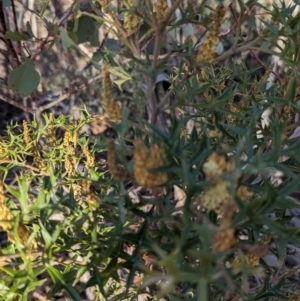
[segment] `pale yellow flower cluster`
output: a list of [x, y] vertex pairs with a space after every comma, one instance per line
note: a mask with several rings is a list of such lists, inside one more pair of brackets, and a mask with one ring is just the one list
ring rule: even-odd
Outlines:
[[113, 100], [112, 83], [110, 76], [109, 70], [109, 66], [106, 64], [103, 65], [102, 74], [102, 99], [104, 107], [105, 110], [110, 120], [111, 120], [116, 123], [120, 123], [122, 119], [122, 110], [120, 106]]
[[87, 169], [88, 169], [95, 166], [95, 159], [93, 155], [91, 153], [88, 147], [88, 145], [85, 145], [83, 149], [84, 154], [86, 158], [86, 160], [85, 165]]
[[63, 145], [65, 148], [65, 154], [71, 156], [75, 155], [75, 149], [73, 144], [73, 140], [72, 136], [71, 131], [67, 130], [65, 133], [63, 141]]
[[235, 166], [234, 162], [230, 162], [226, 161], [226, 156], [220, 155], [213, 153], [208, 159], [206, 163], [203, 166], [203, 171], [205, 175], [207, 181], [211, 182], [209, 186], [200, 196], [201, 203], [206, 209], [215, 211], [218, 214], [222, 214], [224, 205], [230, 203], [234, 203], [234, 199], [228, 189], [230, 184], [228, 181], [221, 179], [221, 175], [225, 173], [233, 170]]
[[28, 124], [26, 120], [23, 120], [23, 139], [27, 147], [29, 145], [32, 140], [31, 139], [29, 131]]
[[153, 189], [166, 183], [168, 179], [167, 173], [161, 172], [153, 172], [154, 169], [164, 166], [165, 151], [163, 146], [159, 144], [155, 144], [152, 148], [147, 148], [142, 139], [137, 139], [135, 143], [134, 162], [133, 168], [135, 181], [140, 185], [146, 188]]
[[[231, 227], [232, 221], [232, 216], [238, 209], [233, 196], [229, 189], [232, 184], [236, 190], [237, 184], [238, 176], [233, 176], [231, 184], [228, 180], [222, 179], [222, 175], [235, 169], [235, 162], [227, 160], [225, 155], [221, 155], [214, 153], [208, 158], [207, 162], [203, 165], [203, 169], [206, 179], [210, 183], [207, 189], [199, 197], [201, 204], [208, 210], [214, 211], [221, 216], [219, 223], [220, 224], [220, 228], [213, 239], [213, 246], [215, 250], [221, 252], [230, 249], [236, 242], [235, 233], [235, 229]], [[252, 195], [245, 186], [240, 186], [237, 190], [237, 195], [240, 199], [244, 200]]]
[[[4, 180], [0, 179], [0, 228], [5, 231], [8, 231], [8, 240], [14, 243], [16, 240], [14, 235], [8, 230], [12, 230], [14, 226], [15, 219], [10, 209], [7, 205], [5, 200], [4, 187], [3, 181]], [[30, 237], [30, 233], [26, 227], [21, 223], [19, 223], [17, 231], [18, 231], [18, 236], [21, 243], [25, 246], [27, 245], [29, 237]], [[37, 244], [34, 240], [30, 247], [34, 249], [38, 248], [37, 247]]]
[[100, 197], [93, 191], [92, 190], [90, 186], [90, 181], [86, 179], [82, 179], [74, 182], [71, 186], [73, 190], [75, 200], [78, 201], [79, 205], [83, 206], [84, 207], [86, 206], [85, 202], [95, 204], [99, 201]]
[[54, 117], [53, 113], [50, 113], [49, 116], [49, 123], [46, 130], [47, 132], [47, 138], [51, 145], [55, 145], [57, 140], [56, 141], [56, 137], [55, 130], [53, 124]]
[[10, 210], [7, 206], [5, 201], [4, 186], [2, 180], [0, 182], [0, 227], [5, 231], [6, 231], [12, 228], [12, 225], [11, 220], [13, 219], [13, 215]]
[[109, 140], [107, 144], [107, 156], [109, 171], [114, 178], [120, 181], [125, 181], [130, 179], [131, 177], [129, 173], [125, 170], [123, 166], [121, 166], [118, 160], [116, 152], [115, 145], [114, 141], [110, 140]]
[[227, 161], [225, 155], [218, 155], [217, 153], [213, 153], [208, 159], [206, 163], [203, 166], [203, 171], [205, 175], [206, 179], [210, 184], [206, 190], [200, 195], [200, 199], [201, 203], [206, 209], [215, 211], [218, 214], [222, 214], [224, 211], [224, 206], [230, 205], [232, 208], [232, 210], [236, 209], [234, 198], [229, 190], [231, 184], [237, 189], [237, 197], [244, 200], [252, 196], [252, 193], [248, 191], [247, 187], [242, 185], [238, 187], [237, 182], [239, 176], [237, 175], [231, 179], [231, 183], [227, 180], [220, 178], [225, 173], [233, 171], [235, 167], [235, 163], [232, 161]]
[[216, 9], [216, 13], [214, 22], [212, 27], [209, 31], [207, 36], [203, 43], [200, 47], [197, 56], [196, 61], [199, 62], [212, 63], [215, 57], [215, 51], [216, 51], [219, 39], [218, 38], [222, 24], [223, 19], [225, 14], [224, 6], [221, 2]]
[[[135, 13], [131, 13], [128, 11], [127, 10], [124, 14], [124, 27], [126, 30], [128, 36], [132, 35], [137, 29], [139, 24], [140, 20], [139, 16]], [[127, 0], [125, 3], [126, 8], [129, 10], [134, 7], [134, 0]]]
[[156, 19], [160, 20], [161, 19], [164, 17], [169, 8], [168, 5], [167, 0], [156, 0], [153, 6], [154, 11]]
[[[244, 255], [244, 259], [247, 266], [252, 268], [258, 265], [259, 263], [260, 257], [254, 255], [249, 253], [248, 253]], [[242, 256], [238, 255], [234, 258], [232, 265], [233, 268], [236, 269], [240, 268], [241, 264], [241, 257]]]
[[0, 146], [0, 159], [2, 160], [9, 159], [7, 148], [6, 148], [1, 145]]
[[71, 131], [69, 130], [68, 129], [65, 133], [63, 141], [63, 145], [65, 148], [65, 154], [64, 158], [65, 168], [69, 178], [70, 177], [71, 177], [73, 173], [74, 169], [74, 159], [71, 157], [75, 155], [75, 142], [77, 145], [78, 137], [78, 133], [76, 132], [72, 135]]

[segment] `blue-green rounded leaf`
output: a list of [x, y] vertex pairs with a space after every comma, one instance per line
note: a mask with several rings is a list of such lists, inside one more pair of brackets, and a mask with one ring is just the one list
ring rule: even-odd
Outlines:
[[31, 37], [26, 33], [20, 33], [16, 31], [10, 31], [10, 30], [6, 32], [4, 37], [5, 39], [9, 39], [14, 41], [18, 41], [27, 40]]
[[70, 37], [68, 32], [63, 28], [60, 28], [60, 35], [62, 43], [64, 49], [67, 50], [71, 47], [75, 45], [75, 44], [74, 40]]
[[9, 88], [15, 91], [21, 95], [26, 96], [30, 94], [36, 90], [38, 85], [40, 81], [40, 77], [39, 73], [35, 70], [34, 64], [32, 60], [28, 58], [26, 58], [25, 62], [22, 66], [17, 69], [13, 70], [9, 73], [8, 80], [8, 82]]

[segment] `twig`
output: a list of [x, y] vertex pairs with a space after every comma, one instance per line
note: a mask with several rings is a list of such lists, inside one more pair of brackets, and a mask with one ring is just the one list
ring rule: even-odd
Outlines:
[[180, 5], [183, 1], [184, 0], [177, 0], [167, 12], [163, 19], [162, 20], [159, 26], [159, 30], [162, 31], [163, 31], [168, 24], [170, 19], [175, 11]]
[[[63, 92], [59, 93], [58, 92], [59, 98], [52, 102], [48, 104], [38, 107], [35, 109], [25, 106], [21, 104], [17, 101], [10, 99], [3, 95], [0, 95], [0, 99], [12, 105], [21, 109], [25, 112], [34, 115], [38, 113], [39, 114], [46, 110], [55, 106], [64, 100], [71, 95], [77, 92], [77, 91], [85, 88], [90, 84], [100, 79], [102, 75], [98, 75], [90, 79], [85, 83], [67, 92]], [[50, 96], [45, 96], [47, 97], [42, 97], [45, 99], [49, 97]]]
[[23, 0], [15, 0], [20, 4], [28, 11], [34, 14], [39, 18], [41, 18], [39, 14], [35, 11], [31, 9], [26, 5], [21, 1]]
[[[231, 48], [227, 51], [218, 57], [214, 60], [214, 63], [217, 63], [225, 59], [233, 54], [234, 54], [249, 50], [250, 46], [251, 47], [260, 41], [261, 38], [259, 36], [258, 38], [250, 42], [249, 44], [241, 46], [235, 49], [233, 48]], [[166, 102], [173, 92], [174, 91], [170, 89], [165, 95], [160, 102], [158, 106], [158, 109], [160, 109], [164, 106]], [[199, 72], [200, 71], [196, 70], [189, 74], [185, 74], [185, 75], [182, 79], [177, 82], [177, 85], [180, 84], [184, 83], [185, 81], [193, 76], [197, 75]]]
[[[255, 5], [256, 4], [252, 4], [247, 10], [241, 17], [240, 25], [244, 23], [248, 16], [250, 16], [250, 13], [252, 9]], [[230, 33], [234, 33], [234, 31], [238, 28], [239, 22], [238, 23], [235, 19], [235, 23], [232, 26], [232, 27], [227, 30], [227, 31], [220, 34], [219, 36], [225, 36], [229, 34]], [[230, 3], [229, 6], [230, 9], [233, 14], [232, 6], [232, 3]]]
[[[13, 259], [20, 258], [24, 255], [20, 253], [15, 253], [13, 254], [7, 254], [0, 256], [0, 261], [7, 259]], [[35, 257], [42, 256], [43, 254], [43, 252], [30, 252], [28, 255]]]
[[119, 32], [121, 36], [120, 37], [123, 43], [129, 47], [135, 56], [139, 57], [140, 55], [138, 50], [135, 44], [132, 39], [128, 39], [126, 30], [125, 30], [123, 26], [117, 18], [111, 13], [109, 13], [113, 21], [113, 25], [116, 27]]
[[149, 38], [147, 42], [145, 43], [141, 49], [141, 51], [142, 53], [155, 38], [154, 34], [153, 36]]
[[14, 100], [10, 99], [3, 95], [0, 95], [0, 99], [12, 105], [21, 109], [25, 112], [29, 113], [33, 115], [35, 114], [35, 110], [25, 106]]
[[153, 56], [152, 67], [153, 69], [156, 68], [159, 54], [160, 54], [161, 44], [163, 33], [170, 20], [170, 19], [175, 11], [180, 5], [183, 1], [184, 0], [177, 0], [167, 12], [165, 16], [163, 17], [162, 21], [158, 24], [156, 24], [155, 31], [155, 43]]
[[155, 36], [155, 43], [153, 55], [152, 68], [155, 69], [157, 65], [158, 58], [160, 53], [161, 46], [162, 34], [159, 30], [157, 30]]
[[[19, 32], [19, 30], [17, 22], [16, 12], [14, 0], [11, 1], [11, 2], [13, 13], [13, 18], [15, 26], [16, 33], [17, 32]], [[21, 50], [21, 41], [17, 41], [17, 47], [18, 45], [17, 51], [18, 55], [21, 55], [22, 51]]]
[[[75, 264], [83, 266], [87, 264], [88, 262], [87, 260], [79, 261], [80, 260], [75, 260], [61, 256], [59, 255], [61, 254], [55, 254], [54, 256], [58, 259], [54, 259], [50, 260], [49, 264], [53, 265], [62, 264], [60, 263], [67, 264]], [[8, 259], [11, 259], [22, 258], [23, 254], [19, 253], [14, 253], [16, 254], [8, 254], [0, 256], [0, 261], [4, 261]], [[27, 254], [30, 257], [36, 258], [42, 256], [44, 253], [42, 251], [39, 251], [35, 252], [31, 252]], [[18, 265], [20, 269], [24, 268], [24, 263], [14, 263], [14, 265]], [[42, 260], [38, 265], [42, 265], [43, 264]], [[8, 262], [8, 266], [12, 264]]]
[[[296, 79], [295, 75], [293, 76], [291, 76], [288, 83], [286, 90], [284, 94], [284, 99], [289, 99], [291, 95], [291, 91], [294, 84], [295, 79]], [[300, 50], [298, 49], [297, 57], [295, 66], [297, 67], [295, 68], [299, 68], [300, 66]]]
[[98, 75], [90, 79], [85, 83], [75, 88], [70, 91], [66, 92], [62, 92], [60, 97], [56, 100], [46, 105], [40, 106], [42, 107], [37, 108], [37, 112], [38, 111], [41, 113], [46, 110], [55, 106], [64, 100], [69, 96], [77, 92], [78, 90], [86, 88], [88, 85], [100, 79], [102, 75]]
[[[149, 7], [151, 14], [152, 17], [153, 15], [153, 5], [151, 1], [152, 0], [146, 0], [147, 4]], [[153, 20], [154, 18], [153, 22], [156, 23], [156, 21], [154, 17]]]
[[228, 57], [234, 54], [236, 54], [244, 51], [248, 51], [250, 48], [251, 47], [258, 43], [261, 39], [261, 37], [257, 37], [256, 39], [252, 41], [245, 45], [241, 46], [237, 48], [231, 48], [227, 51], [218, 57], [214, 60], [214, 63], [216, 63], [220, 62], [224, 60]]
[[[45, 46], [49, 39], [49, 38], [53, 36], [53, 34], [52, 32], [48, 32], [47, 36], [39, 43], [34, 52], [32, 56], [31, 57], [32, 60], [34, 61], [36, 58], [38, 56]], [[69, 11], [60, 21], [58, 25], [58, 27], [61, 27], [64, 22], [72, 13], [72, 9], [69, 9]], [[71, 6], [71, 7], [75, 5], [75, 1]]]
[[[184, 83], [186, 80], [198, 74], [199, 72], [200, 71], [196, 69], [196, 70], [189, 74], [190, 73], [186, 73], [183, 78], [178, 81], [176, 85]], [[161, 109], [169, 98], [173, 92], [174, 91], [170, 89], [165, 95], [160, 102], [158, 108]]]
[[[14, 47], [11, 40], [9, 39], [5, 39], [5, 42], [8, 48], [9, 49], [10, 49], [15, 62], [18, 67], [22, 64], [21, 63]], [[5, 20], [4, 9], [3, 11], [2, 0], [0, 3], [0, 20], [1, 24], [4, 34], [7, 32], [7, 28]]]
[[157, 104], [155, 94], [153, 90], [152, 92], [152, 85], [149, 76], [145, 75], [145, 80], [148, 92], [148, 93], [152, 93], [150, 94], [151, 96], [149, 100], [148, 98], [147, 105], [147, 111], [149, 115], [148, 118], [149, 123], [154, 124], [156, 124], [157, 116]]
[[22, 162], [18, 162], [11, 160], [0, 160], [0, 164], [9, 164], [13, 163], [16, 167], [17, 166], [21, 168], [26, 168], [36, 172], [40, 174], [45, 176], [49, 176], [49, 173], [43, 171], [33, 166], [26, 164], [20, 163]]
[[[106, 32], [102, 40], [100, 45], [97, 50], [98, 51], [99, 51], [103, 48], [105, 43], [107, 40], [108, 36], [108, 32]], [[89, 62], [82, 70], [81, 72], [83, 72], [91, 67], [94, 64], [91, 62]]]
[[[154, 16], [152, 11], [152, 17], [155, 28], [155, 43], [153, 56], [152, 67], [154, 69], [156, 69], [159, 55], [160, 55], [161, 46], [162, 38], [164, 34], [166, 28], [173, 14], [183, 1], [184, 0], [177, 0], [169, 9], [164, 17], [160, 23], [157, 23]], [[151, 84], [150, 79], [147, 79], [147, 84], [148, 88], [151, 93], [151, 97], [147, 103], [148, 110], [150, 113], [150, 121], [152, 124], [156, 124], [158, 120], [158, 124], [162, 130], [164, 129], [162, 117], [159, 114], [159, 105], [157, 102], [157, 98], [152, 88]]]
[[[269, 67], [264, 64], [259, 58], [257, 54], [252, 50], [250, 50], [250, 52], [255, 59], [259, 62], [259, 64], [265, 68], [266, 71]], [[279, 77], [281, 76], [279, 76], [274, 70], [270, 71], [273, 73], [275, 77], [279, 80], [281, 84], [285, 81]], [[238, 27], [238, 20], [236, 15], [230, 4], [229, 7], [234, 17], [235, 21]], [[240, 35], [241, 40], [244, 42], [245, 42], [244, 36]], [[247, 14], [246, 17], [248, 16]]]
[[[146, 0], [148, 7], [149, 5], [150, 13], [151, 17], [154, 30], [155, 32], [157, 28], [158, 27], [156, 18], [154, 17], [153, 12], [153, 6], [151, 1], [150, 0]], [[155, 35], [152, 35], [152, 36], [146, 43], [141, 50], [142, 52], [148, 45], [149, 44], [155, 39]], [[141, 41], [140, 39], [139, 44]]]

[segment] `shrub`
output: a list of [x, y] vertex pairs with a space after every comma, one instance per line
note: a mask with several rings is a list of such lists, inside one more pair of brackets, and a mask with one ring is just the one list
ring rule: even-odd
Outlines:
[[[238, 1], [236, 5], [223, 3], [212, 5], [179, 1], [86, 1], [75, 1], [59, 23], [48, 21], [47, 0], [39, 11], [48, 32], [45, 38], [35, 37], [27, 23], [27, 33], [2, 28], [6, 45], [17, 65], [8, 75], [8, 87], [31, 101], [28, 108], [6, 97], [1, 98], [35, 116], [29, 121], [10, 123], [0, 141], [0, 225], [7, 237], [0, 258], [0, 300], [38, 300], [60, 296], [72, 300], [92, 299], [103, 300], [214, 300], [299, 300], [298, 285], [291, 282], [291, 277], [298, 272], [299, 266], [286, 270], [284, 264], [285, 257], [300, 243], [298, 226], [293, 226], [293, 210], [300, 208], [293, 196], [299, 186], [299, 160], [297, 85], [299, 68], [298, 31], [300, 14], [295, 3], [287, 5], [283, 2], [273, 4]], [[58, 99], [46, 104], [38, 101], [36, 89], [42, 80], [33, 63], [47, 50], [49, 40], [53, 47], [61, 43], [66, 53], [82, 57], [82, 45], [96, 46], [89, 61], [96, 75], [77, 88], [61, 94]], [[99, 106], [103, 106], [104, 114], [93, 113], [89, 103], [66, 116], [57, 109], [61, 102], [81, 89], [95, 82], [99, 85]], [[32, 53], [27, 59], [16, 51], [19, 47]], [[10, 6], [5, 1], [1, 10], [9, 12]], [[16, 16], [15, 3], [11, 0], [12, 14]], [[273, 254], [277, 259], [274, 264], [269, 260]], [[30, 42], [38, 43], [35, 49]]]

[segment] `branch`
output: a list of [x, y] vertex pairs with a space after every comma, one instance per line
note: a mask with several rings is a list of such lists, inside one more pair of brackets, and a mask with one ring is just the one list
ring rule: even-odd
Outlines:
[[115, 26], [119, 32], [120, 34], [119, 36], [122, 42], [132, 51], [135, 56], [139, 57], [140, 55], [138, 50], [135, 44], [131, 38], [130, 40], [127, 36], [127, 33], [125, 29], [118, 19], [111, 13], [109, 13], [110, 17], [111, 17], [113, 22], [112, 21], [113, 26]]
[[160, 31], [158, 30], [157, 29], [155, 36], [155, 43], [153, 55], [152, 68], [155, 69], [157, 65], [158, 58], [160, 54], [161, 45], [162, 35]]
[[[261, 37], [259, 37], [257, 38], [246, 45], [241, 46], [237, 48], [231, 48], [227, 51], [218, 57], [214, 60], [214, 63], [217, 63], [224, 60], [228, 57], [234, 54], [249, 50], [252, 46], [258, 43], [261, 39]], [[158, 109], [162, 109], [168, 99], [173, 92], [174, 91], [170, 89], [165, 95], [158, 105]], [[190, 74], [186, 74], [181, 80], [179, 80], [177, 84], [181, 84], [193, 76], [197, 75], [199, 72], [197, 69]]]
[[33, 115], [35, 114], [35, 110], [32, 109], [21, 104], [17, 101], [10, 99], [7, 97], [3, 95], [0, 95], [0, 99], [7, 103], [8, 103], [23, 110], [24, 112], [29, 113]]
[[[155, 33], [158, 27], [158, 24], [156, 19], [153, 13], [153, 6], [151, 0], [146, 0], [148, 6], [149, 6], [151, 18], [152, 20], [153, 30]], [[156, 37], [154, 36], [153, 35], [150, 39], [150, 42]], [[140, 43], [143, 41], [139, 40], [139, 44]]]
[[167, 12], [163, 19], [162, 20], [159, 24], [158, 26], [156, 23], [155, 30], [155, 44], [153, 56], [152, 68], [154, 69], [156, 68], [159, 54], [160, 54], [161, 44], [163, 33], [170, 20], [170, 19], [175, 11], [180, 5], [183, 1], [184, 0], [177, 0]]
[[[176, 85], [184, 83], [185, 81], [194, 76], [198, 74], [199, 74], [199, 70], [197, 69], [191, 73], [190, 74], [186, 73], [182, 79], [178, 81], [178, 83]], [[169, 98], [173, 92], [173, 91], [171, 88], [164, 96], [160, 102], [158, 106], [158, 109], [161, 109]]]
[[239, 53], [244, 51], [248, 51], [250, 48], [251, 47], [258, 43], [261, 39], [261, 37], [259, 37], [245, 45], [235, 48], [231, 48], [227, 51], [218, 57], [214, 60], [214, 63], [216, 63], [220, 62], [224, 60], [230, 56], [234, 54]]
[[[259, 64], [265, 68], [265, 70], [268, 70], [269, 67], [264, 64], [259, 58], [257, 54], [252, 50], [250, 50], [250, 52], [254, 58], [258, 61]], [[235, 13], [233, 9], [232, 10], [232, 6], [230, 3], [229, 7], [234, 17], [236, 23], [238, 28], [238, 25], [240, 25]], [[280, 78], [280, 77], [277, 73], [272, 70], [272, 72], [276, 78], [280, 81], [281, 85], [284, 81], [284, 80]], [[244, 36], [240, 35], [240, 39], [244, 42], [245, 42]], [[245, 14], [243, 20], [241, 21], [244, 21], [248, 15]], [[248, 11], [250, 11], [249, 9]], [[233, 30], [234, 32], [234, 29]]]
[[[9, 39], [4, 39], [7, 46], [8, 50], [10, 50], [15, 62], [18, 67], [21, 66], [21, 63], [14, 47], [11, 40]], [[1, 0], [0, 5], [0, 20], [1, 24], [4, 34], [7, 32], [7, 27], [6, 25], [4, 12], [2, 2]]]
[[24, 8], [28, 11], [34, 14], [39, 18], [41, 18], [39, 14], [35, 11], [31, 9], [26, 5], [21, 1], [23, 0], [16, 0], [16, 3], [17, 1], [20, 5], [24, 6], [22, 7]]
[[[90, 79], [85, 83], [79, 86], [74, 88], [71, 90], [67, 92], [61, 92], [56, 94], [60, 95], [58, 99], [40, 107], [38, 107], [35, 109], [28, 107], [25, 106], [21, 104], [17, 101], [10, 99], [4, 95], [0, 95], [0, 99], [10, 104], [23, 110], [24, 112], [29, 113], [33, 115], [37, 113], [42, 113], [42, 112], [55, 106], [64, 100], [71, 95], [77, 92], [77, 91], [85, 88], [90, 84], [100, 79], [102, 75], [98, 75]], [[51, 98], [51, 94], [44, 97], [42, 98], [44, 99]]]
[[[156, 69], [159, 55], [160, 55], [161, 45], [162, 40], [165, 29], [169, 22], [173, 14], [183, 1], [184, 0], [177, 0], [167, 12], [160, 23], [157, 23], [154, 16], [153, 18], [152, 16], [155, 29], [155, 43], [153, 56], [152, 67], [154, 69]], [[148, 77], [147, 82], [148, 88], [151, 93], [151, 97], [147, 103], [148, 111], [150, 115], [149, 117], [150, 123], [155, 124], [158, 122], [159, 127], [163, 130], [164, 128], [163, 123], [162, 116], [159, 112], [159, 105], [157, 102], [157, 98], [153, 90], [152, 91], [152, 86]], [[153, 17], [153, 10], [152, 15]]]
[[[292, 90], [294, 83], [294, 82], [296, 79], [295, 75], [292, 75], [289, 80], [286, 90], [284, 94], [284, 99], [289, 99], [291, 95]], [[298, 68], [299, 70], [300, 64], [300, 50], [298, 50], [296, 62], [295, 64], [296, 68]]]
[[[45, 46], [46, 43], [48, 42], [49, 38], [53, 36], [53, 33], [49, 31], [45, 39], [42, 40], [41, 43], [39, 43], [32, 56], [31, 59], [34, 61], [36, 58], [40, 53]], [[64, 15], [64, 16], [60, 21], [58, 25], [58, 28], [62, 26], [65, 21], [72, 13], [72, 9], [69, 8], [69, 9], [68, 13]], [[74, 2], [71, 6], [71, 7], [74, 6], [75, 3]]]
[[59, 98], [57, 100], [53, 101], [50, 103], [37, 108], [37, 110], [33, 112], [39, 111], [38, 112], [40, 113], [55, 106], [64, 100], [71, 95], [77, 92], [77, 91], [85, 88], [90, 84], [100, 79], [102, 75], [98, 75], [90, 79], [85, 83], [81, 85], [78, 87], [76, 87], [70, 91], [66, 92], [61, 92], [61, 94]]
[[159, 30], [162, 31], [163, 31], [169, 22], [170, 19], [175, 11], [180, 5], [183, 1], [184, 0], [177, 0], [173, 5], [167, 12], [163, 19], [162, 20], [159, 26]]
[[[19, 30], [17, 22], [16, 12], [14, 0], [11, 1], [11, 2], [13, 13], [13, 18], [15, 26], [16, 33], [17, 32], [19, 32]], [[21, 55], [21, 41], [17, 41], [18, 49], [17, 53], [19, 54], [17, 55]]]
[[42, 170], [40, 170], [40, 169], [30, 165], [19, 162], [17, 162], [13, 160], [0, 160], [0, 164], [14, 164], [14, 166], [17, 166], [21, 168], [26, 168], [35, 172], [39, 173], [40, 175], [49, 176], [49, 173]]

